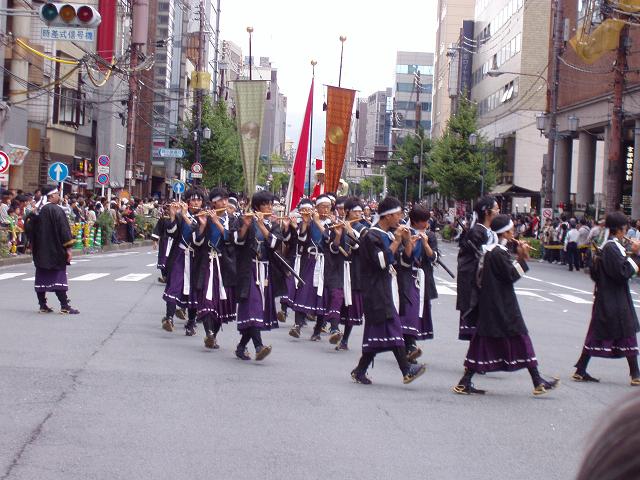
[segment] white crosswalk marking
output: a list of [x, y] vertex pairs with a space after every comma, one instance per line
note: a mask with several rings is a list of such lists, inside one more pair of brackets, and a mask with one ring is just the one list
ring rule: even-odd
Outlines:
[[154, 267], [158, 264], [154, 263], [152, 263], [145, 266], [149, 267]]
[[69, 279], [71, 281], [92, 281], [110, 275], [109, 273], [88, 273], [90, 274], [81, 275], [81, 276]]
[[35, 277], [29, 277], [27, 278], [23, 278], [22, 281], [35, 281]]
[[517, 295], [519, 296], [523, 296], [530, 297], [538, 299], [538, 301], [547, 302], [553, 302], [553, 300], [549, 299], [538, 294], [528, 290], [516, 289], [515, 290]]
[[592, 300], [586, 300], [583, 298], [568, 294], [562, 294], [552, 293], [552, 295], [577, 304], [592, 304]]
[[13, 278], [27, 274], [25, 273], [17, 273], [13, 272], [15, 273], [6, 273], [0, 274], [0, 280], [10, 279]]
[[436, 286], [438, 294], [441, 295], [456, 295], [456, 291], [448, 287], [443, 285], [437, 284]]
[[117, 279], [114, 281], [119, 281], [134, 282], [139, 281], [151, 275], [151, 274], [146, 273], [138, 274], [132, 273]]

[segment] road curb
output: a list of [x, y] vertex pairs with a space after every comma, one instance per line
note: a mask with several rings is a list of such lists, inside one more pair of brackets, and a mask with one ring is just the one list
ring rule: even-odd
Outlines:
[[[112, 251], [123, 250], [151, 246], [154, 242], [151, 240], [144, 240], [133, 244], [129, 243], [114, 244], [104, 245], [101, 250], [94, 253], [104, 253]], [[0, 259], [0, 268], [3, 267], [32, 263], [32, 255], [22, 255], [17, 257], [4, 258]], [[73, 251], [73, 258], [93, 254], [82, 251]]]

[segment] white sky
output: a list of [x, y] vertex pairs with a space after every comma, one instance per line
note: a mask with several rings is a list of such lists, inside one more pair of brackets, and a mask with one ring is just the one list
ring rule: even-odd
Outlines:
[[323, 84], [338, 85], [340, 54], [340, 35], [345, 35], [342, 87], [358, 90], [357, 96], [363, 97], [393, 85], [397, 50], [434, 52], [436, 20], [436, 0], [324, 0], [320, 1], [296, 0], [221, 0], [220, 39], [232, 41], [241, 47], [244, 55], [248, 55], [248, 26], [253, 26], [252, 51], [254, 58], [267, 55], [278, 72], [278, 80], [281, 92], [288, 98], [287, 125], [287, 139], [293, 140], [297, 146], [312, 75], [310, 60], [317, 60], [314, 102], [313, 156], [320, 158], [326, 119], [322, 107], [325, 95]]

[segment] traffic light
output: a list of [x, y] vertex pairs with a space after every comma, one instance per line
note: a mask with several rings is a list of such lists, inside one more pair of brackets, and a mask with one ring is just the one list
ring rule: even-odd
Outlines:
[[101, 23], [101, 16], [97, 9], [90, 5], [84, 4], [56, 3], [48, 2], [43, 4], [40, 8], [39, 16], [42, 21], [49, 26], [66, 27], [95, 28]]

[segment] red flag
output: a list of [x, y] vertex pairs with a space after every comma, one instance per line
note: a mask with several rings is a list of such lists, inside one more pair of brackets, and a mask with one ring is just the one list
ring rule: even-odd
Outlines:
[[290, 198], [289, 210], [293, 210], [297, 205], [304, 193], [304, 189], [308, 154], [310, 132], [311, 114], [313, 107], [313, 98], [314, 80], [312, 80], [307, 106], [298, 145], [293, 170], [293, 180], [292, 184], [293, 188]]

